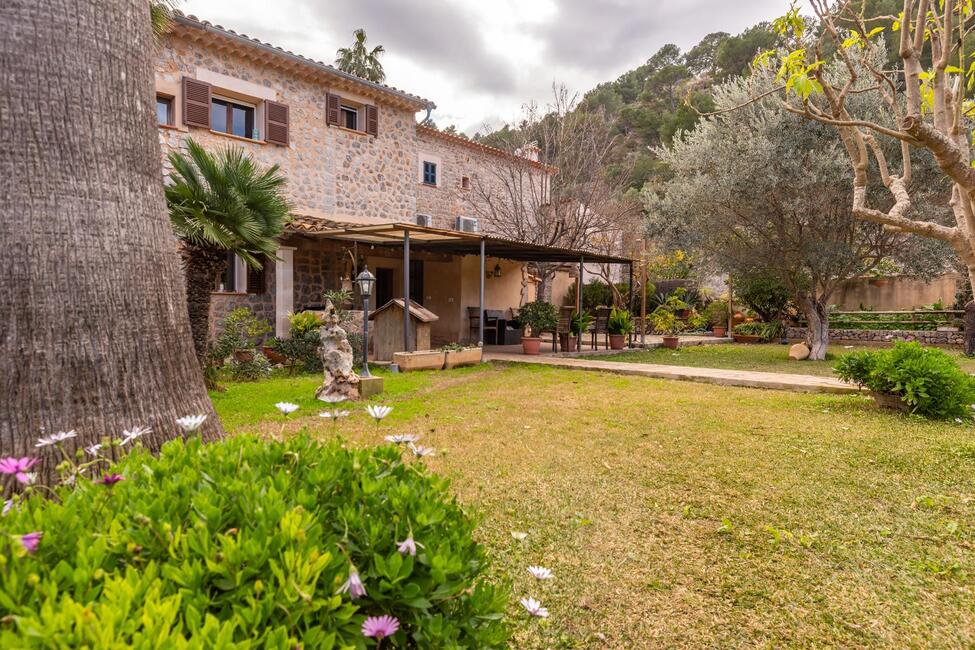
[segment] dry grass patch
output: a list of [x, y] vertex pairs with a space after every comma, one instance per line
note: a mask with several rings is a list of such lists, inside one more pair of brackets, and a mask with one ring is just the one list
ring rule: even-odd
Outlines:
[[[923, 646], [964, 647], [975, 644], [975, 548], [970, 540], [975, 529], [975, 439], [972, 429], [876, 412], [868, 400], [854, 396], [816, 396], [720, 387], [536, 367], [488, 367], [462, 372], [388, 378], [393, 414], [378, 428], [359, 409], [339, 429], [357, 443], [374, 444], [390, 432], [418, 432], [441, 453], [429, 463], [452, 478], [459, 497], [482, 513], [481, 536], [492, 554], [498, 579], [512, 579], [515, 648]], [[306, 417], [287, 422], [272, 413], [254, 426], [273, 434], [309, 425], [328, 436], [331, 429], [306, 410]], [[535, 595], [552, 611], [547, 621], [528, 620], [516, 602], [523, 595]], [[524, 569], [538, 563], [554, 570], [556, 580], [539, 584]], [[232, 398], [217, 404], [222, 414], [235, 412]], [[513, 538], [512, 531], [528, 532], [524, 542]]]

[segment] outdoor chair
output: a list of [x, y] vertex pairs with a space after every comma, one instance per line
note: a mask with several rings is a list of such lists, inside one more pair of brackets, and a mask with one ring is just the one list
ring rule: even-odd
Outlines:
[[[474, 343], [479, 342], [479, 338], [481, 319], [484, 316], [479, 313], [479, 307], [468, 307], [469, 329], [469, 340]], [[497, 341], [498, 327], [498, 321], [485, 319], [484, 331], [485, 337], [485, 341], [490, 340], [488, 336], [489, 332], [493, 332], [493, 340]]]

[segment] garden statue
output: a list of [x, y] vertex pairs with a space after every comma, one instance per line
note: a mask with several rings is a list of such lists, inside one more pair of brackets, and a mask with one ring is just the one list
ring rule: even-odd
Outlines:
[[325, 400], [342, 397], [351, 400], [357, 399], [359, 395], [358, 386], [360, 379], [353, 369], [353, 352], [345, 331], [340, 325], [340, 320], [335, 307], [331, 301], [327, 299], [324, 312], [324, 323], [320, 329], [321, 346], [320, 351], [324, 369], [324, 382], [316, 391], [316, 397]]

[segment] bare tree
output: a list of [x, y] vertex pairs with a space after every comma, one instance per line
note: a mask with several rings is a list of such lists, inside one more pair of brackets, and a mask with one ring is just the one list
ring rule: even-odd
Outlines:
[[[68, 444], [87, 445], [137, 426], [153, 427], [142, 439], [152, 449], [179, 433], [175, 418], [190, 414], [209, 414], [204, 430], [207, 437], [221, 434], [193, 349], [179, 258], [163, 197], [162, 170], [153, 106], [152, 38], [149, 3], [144, 0], [59, 1], [7, 0], [0, 7], [0, 175], [2, 187], [0, 230], [8, 270], [0, 281], [0, 329], [3, 333], [0, 379], [0, 456], [35, 455], [34, 441], [41, 431], [77, 430], [79, 436]], [[44, 462], [44, 473], [49, 475], [55, 462]]]
[[[484, 173], [473, 178], [471, 206], [491, 233], [539, 245], [591, 250], [610, 241], [617, 241], [611, 234], [619, 231], [619, 225], [627, 214], [639, 209], [635, 201], [621, 201], [627, 177], [625, 170], [610, 174], [605, 171], [613, 156], [616, 139], [602, 110], [589, 112], [577, 108], [577, 98], [563, 86], [554, 86], [552, 103], [543, 111], [534, 105], [526, 105], [524, 118], [517, 129], [505, 129], [495, 134], [490, 143], [516, 155], [512, 157], [497, 157]], [[557, 267], [551, 264], [537, 263], [534, 270], [540, 280], [538, 296], [546, 296], [551, 278]], [[558, 172], [553, 176], [537, 167], [536, 162], [556, 168]]]
[[[789, 45], [785, 50], [764, 52], [756, 60], [756, 65], [765, 66], [778, 59], [779, 82], [768, 95], [778, 95], [787, 110], [835, 128], [853, 171], [852, 211], [855, 216], [899, 232], [911, 233], [947, 242], [965, 265], [970, 280], [975, 280], [975, 178], [971, 141], [971, 114], [974, 109], [968, 94], [974, 74], [965, 45], [975, 24], [972, 4], [966, 0], [904, 0], [902, 15], [868, 16], [866, 1], [809, 0], [817, 22], [806, 21], [795, 7], [773, 24]], [[918, 193], [926, 188], [915, 183], [913, 164], [920, 152], [931, 155], [951, 189], [948, 203], [955, 223], [947, 225], [917, 217]], [[851, 100], [862, 93], [877, 93], [889, 109], [884, 120], [861, 114]], [[880, 51], [884, 30], [899, 31], [900, 70], [886, 69]], [[975, 354], [975, 302], [966, 306], [966, 354]], [[872, 200], [867, 188], [872, 179], [880, 179], [888, 194], [883, 202]], [[891, 160], [884, 147], [885, 141], [898, 143], [902, 152], [898, 161]], [[929, 60], [932, 67], [926, 71], [921, 62]]]

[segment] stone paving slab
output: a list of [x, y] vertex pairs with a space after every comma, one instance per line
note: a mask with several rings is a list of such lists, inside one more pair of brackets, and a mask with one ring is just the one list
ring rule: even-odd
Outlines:
[[809, 393], [826, 393], [849, 394], [858, 393], [861, 389], [834, 378], [804, 375], [725, 369], [676, 366], [608, 361], [552, 356], [530, 356], [501, 352], [485, 352], [483, 360], [491, 362], [513, 363], [543, 365], [569, 369], [578, 369], [657, 378], [697, 382], [721, 385], [770, 389]]

